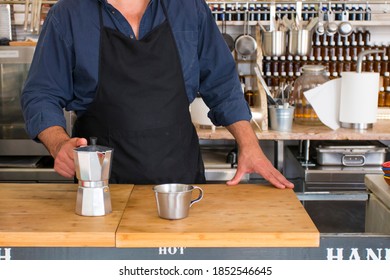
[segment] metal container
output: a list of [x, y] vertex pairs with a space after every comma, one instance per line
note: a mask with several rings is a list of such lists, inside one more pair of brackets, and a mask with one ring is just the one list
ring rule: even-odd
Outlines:
[[295, 108], [291, 106], [285, 107], [281, 105], [275, 105], [273, 106], [269, 106], [269, 112], [271, 129], [273, 130], [285, 132], [291, 131], [292, 127], [293, 120], [294, 114], [294, 110]]
[[114, 149], [96, 145], [97, 138], [91, 138], [91, 145], [74, 149], [74, 158], [76, 174], [79, 184], [77, 195], [76, 208], [76, 214], [84, 216], [102, 216], [112, 212], [110, 193], [108, 185], [110, 175], [113, 150]]
[[387, 149], [388, 148], [384, 146], [372, 145], [367, 145], [355, 146], [351, 145], [339, 146], [338, 145], [332, 146], [333, 145], [325, 146], [320, 145], [316, 148], [317, 152], [317, 163], [320, 165], [328, 165], [351, 166], [366, 166], [381, 165], [385, 160]]
[[286, 49], [287, 43], [286, 32], [282, 31], [269, 31], [267, 32], [262, 32], [262, 47], [263, 55], [266, 56], [282, 56], [286, 54]]
[[289, 38], [288, 49], [290, 54], [292, 55], [305, 56], [309, 56], [311, 52], [312, 46], [312, 31], [310, 30], [290, 30], [289, 33]]
[[[162, 185], [158, 185], [153, 188], [155, 195], [157, 206], [158, 213], [161, 218], [174, 220], [177, 219], [182, 219], [188, 216], [190, 207], [195, 203], [200, 201], [203, 196], [203, 190], [196, 186], [187, 185], [183, 184], [164, 184]], [[192, 200], [192, 191], [196, 189], [200, 192], [196, 199]]]

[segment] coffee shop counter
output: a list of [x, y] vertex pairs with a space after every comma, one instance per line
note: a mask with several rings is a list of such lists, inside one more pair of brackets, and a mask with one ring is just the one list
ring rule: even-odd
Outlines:
[[[281, 132], [273, 130], [265, 130], [263, 131], [259, 129], [253, 124], [252, 125], [259, 140], [390, 140], [390, 120], [379, 120], [373, 124], [373, 127], [366, 130], [359, 130], [344, 128], [340, 128], [336, 130], [333, 130], [323, 125], [314, 126], [310, 125], [302, 125], [294, 123], [291, 132]], [[211, 140], [234, 139], [232, 135], [224, 128], [220, 128], [212, 129], [208, 127], [197, 127], [197, 131], [200, 139], [207, 140]]]
[[167, 220], [159, 218], [152, 186], [110, 185], [113, 212], [105, 216], [95, 217], [80, 216], [75, 214], [75, 207], [77, 191], [77, 185], [71, 184], [0, 184], [0, 258], [5, 259], [136, 259], [163, 257], [168, 257], [176, 251], [186, 251], [206, 259], [216, 251], [223, 254], [231, 249], [237, 255], [245, 256], [245, 251], [258, 252], [265, 250], [302, 250], [319, 247], [319, 232], [292, 190], [281, 190], [265, 185], [242, 185], [229, 187], [225, 185], [201, 185], [205, 194], [202, 200], [191, 207], [189, 217], [179, 220]]
[[200, 185], [204, 191], [203, 199], [191, 207], [189, 216], [181, 220], [166, 220], [158, 217], [152, 186], [110, 185], [113, 212], [105, 216], [97, 217], [85, 217], [74, 214], [77, 186], [72, 184], [0, 184], [0, 260], [63, 259], [146, 259], [326, 259], [343, 258], [340, 248], [345, 248], [345, 254], [349, 254], [348, 250], [357, 250], [361, 244], [378, 248], [389, 246], [390, 236], [361, 236], [321, 235], [292, 190], [282, 190], [266, 185], [245, 184], [236, 186], [216, 185]]

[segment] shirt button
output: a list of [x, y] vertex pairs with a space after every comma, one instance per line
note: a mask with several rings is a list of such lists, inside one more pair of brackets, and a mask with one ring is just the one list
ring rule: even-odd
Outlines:
[[130, 38], [133, 39], [135, 37], [132, 35], [130, 35]]

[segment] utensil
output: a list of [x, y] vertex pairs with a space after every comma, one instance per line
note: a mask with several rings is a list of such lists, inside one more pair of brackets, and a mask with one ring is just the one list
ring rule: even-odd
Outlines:
[[346, 21], [344, 21], [340, 23], [338, 27], [338, 33], [342, 36], [348, 36], [353, 32], [353, 28], [350, 22]]
[[291, 106], [286, 105], [288, 106], [278, 106], [280, 105], [269, 106], [270, 123], [272, 131], [273, 130], [285, 132], [291, 131], [292, 127], [294, 113], [295, 107]]
[[267, 56], [282, 56], [286, 54], [286, 47], [287, 39], [286, 32], [284, 31], [279, 31], [273, 30], [275, 31], [263, 32], [262, 33], [262, 50], [264, 55]]
[[313, 29], [317, 24], [319, 20], [318, 21], [318, 17], [315, 17], [311, 18], [309, 22], [306, 26], [305, 29], [309, 31], [312, 31]]
[[226, 31], [226, 13], [223, 18], [222, 25], [222, 35], [228, 47], [231, 52], [234, 50], [235, 45], [234, 40], [231, 35], [229, 35]]
[[296, 56], [294, 55], [305, 56], [310, 55], [312, 46], [312, 33], [310, 30], [302, 29], [300, 30], [290, 30], [289, 33], [289, 40], [288, 49], [290, 54]]
[[276, 103], [276, 102], [272, 96], [271, 92], [270, 91], [261, 74], [259, 69], [260, 69], [259, 65], [258, 65], [254, 67], [255, 72], [257, 77], [262, 85], [266, 93], [267, 97], [267, 103], [271, 105], [275, 105]]
[[244, 33], [238, 37], [236, 38], [235, 45], [235, 50], [245, 59], [256, 51], [257, 47], [257, 43], [254, 37], [251, 36], [249, 30], [248, 11], [245, 12], [244, 29]]
[[110, 193], [108, 183], [111, 171], [111, 165], [113, 153], [113, 149], [106, 147], [96, 145], [97, 138], [91, 137], [90, 141], [92, 145], [77, 148], [73, 150], [76, 175], [79, 185], [77, 194], [76, 209], [76, 214], [84, 216], [102, 216], [112, 212]]
[[[186, 218], [188, 216], [190, 207], [195, 203], [199, 202], [203, 197], [203, 190], [199, 187], [190, 185], [182, 184], [161, 184], [163, 185], [158, 185], [152, 188], [154, 189], [157, 206], [158, 214], [160, 218], [173, 220]], [[195, 189], [199, 191], [199, 195], [196, 199], [192, 200], [192, 193]]]

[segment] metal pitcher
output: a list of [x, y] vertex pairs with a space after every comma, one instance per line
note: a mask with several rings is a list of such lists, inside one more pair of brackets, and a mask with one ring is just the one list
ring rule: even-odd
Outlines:
[[110, 193], [108, 184], [111, 171], [111, 165], [113, 153], [113, 149], [111, 148], [96, 145], [97, 139], [95, 138], [91, 138], [91, 145], [74, 149], [74, 159], [76, 175], [79, 185], [77, 194], [76, 209], [76, 214], [84, 216], [102, 216], [112, 212]]

